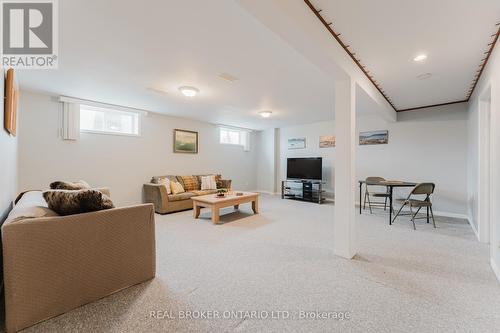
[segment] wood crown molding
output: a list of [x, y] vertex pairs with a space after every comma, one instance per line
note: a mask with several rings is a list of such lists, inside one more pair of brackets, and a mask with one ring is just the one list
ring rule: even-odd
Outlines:
[[468, 102], [477, 85], [483, 71], [500, 36], [500, 22], [495, 25], [499, 27], [498, 28], [496, 33], [492, 35], [493, 41], [488, 44], [488, 50], [484, 53], [485, 57], [482, 59], [480, 64], [469, 90], [467, 91], [466, 98], [462, 100], [443, 103], [402, 109], [397, 109], [390, 98], [366, 68], [367, 67], [361, 64], [361, 60], [355, 56], [356, 54], [349, 49], [350, 45], [346, 44], [340, 37], [341, 34], [334, 31], [332, 27], [333, 22], [328, 22], [320, 15], [321, 9], [316, 9], [310, 0], [303, 0], [306, 4], [339, 44], [376, 88], [396, 112], [401, 112], [415, 110], [432, 107]]

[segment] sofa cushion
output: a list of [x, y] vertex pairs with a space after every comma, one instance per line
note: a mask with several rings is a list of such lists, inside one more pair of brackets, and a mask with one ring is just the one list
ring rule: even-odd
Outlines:
[[189, 199], [194, 196], [195, 196], [195, 193], [189, 192], [182, 192], [184, 193], [174, 194], [168, 195], [168, 200], [171, 201], [180, 201]]
[[212, 189], [208, 190], [196, 190], [191, 192], [193, 193], [197, 196], [210, 194], [214, 194], [217, 193], [217, 190], [213, 190]]
[[178, 177], [182, 182], [185, 191], [199, 190], [200, 189], [200, 185], [197, 177], [192, 175], [190, 176], [180, 176]]
[[56, 212], [48, 208], [47, 203], [43, 197], [42, 191], [29, 191], [24, 193], [23, 193], [9, 214], [4, 224], [6, 224], [14, 222], [28, 218], [33, 218], [46, 217], [59, 216]]
[[170, 183], [171, 183], [170, 179], [166, 177], [163, 177], [158, 179], [158, 183], [159, 185], [163, 185], [166, 188], [167, 194], [171, 194], [171, 187]]
[[50, 189], [69, 190], [73, 190], [90, 189], [90, 185], [86, 182], [82, 180], [76, 182], [72, 182], [58, 181], [53, 182], [49, 185]]
[[67, 215], [83, 213], [107, 209], [114, 208], [112, 200], [101, 192], [96, 190], [86, 189], [88, 190], [51, 190], [43, 192], [43, 196], [47, 203], [49, 208], [61, 215]]
[[171, 193], [175, 195], [177, 194], [184, 193], [185, 191], [181, 183], [180, 183], [176, 181], [170, 181]]
[[230, 190], [231, 188], [231, 186], [232, 180], [224, 180], [222, 179], [218, 181], [217, 186], [218, 189], [225, 189]]
[[217, 187], [216, 180], [214, 175], [209, 175], [211, 176], [201, 176], [201, 190], [212, 190], [217, 189]]
[[168, 179], [172, 182], [173, 181], [178, 181], [177, 177], [173, 175], [165, 175], [163, 176], [153, 176], [150, 182], [154, 184], [158, 184], [160, 183], [159, 180], [163, 178], [167, 178]]

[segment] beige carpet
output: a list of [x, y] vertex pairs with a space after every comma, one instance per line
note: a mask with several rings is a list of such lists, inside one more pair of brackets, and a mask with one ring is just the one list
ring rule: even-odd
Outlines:
[[[431, 224], [419, 221], [415, 232], [405, 216], [396, 225], [388, 226], [386, 216], [380, 213], [359, 215], [359, 254], [355, 260], [348, 261], [337, 257], [332, 252], [333, 206], [290, 201], [264, 195], [261, 199], [261, 214], [252, 216], [250, 207], [243, 205], [240, 211], [221, 217], [222, 225], [213, 225], [208, 219], [210, 213], [202, 211], [203, 220], [193, 220], [191, 211], [157, 217], [157, 278], [148, 283], [136, 286], [25, 330], [25, 332], [279, 332], [314, 332], [337, 331], [364, 332], [412, 331], [429, 332], [498, 332], [500, 325], [500, 285], [488, 264], [488, 246], [478, 243], [469, 226], [462, 220], [437, 219], [438, 229], [433, 229]], [[234, 318], [188, 320], [167, 318], [167, 314], [177, 317], [188, 311], [218, 311], [223, 316], [229, 316], [228, 310]], [[325, 311], [331, 317], [347, 312], [350, 319], [299, 319], [300, 311]], [[262, 316], [273, 315], [277, 319], [256, 319], [248, 318], [252, 309]], [[161, 311], [154, 314], [165, 318], [151, 318], [151, 311]]]

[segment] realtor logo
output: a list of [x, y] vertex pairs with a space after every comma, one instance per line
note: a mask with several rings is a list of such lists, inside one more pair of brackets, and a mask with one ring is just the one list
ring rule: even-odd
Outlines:
[[58, 39], [57, 18], [57, 4], [56, 0], [33, 0], [29, 1], [9, 0], [1, 0], [2, 34], [2, 67], [6, 68], [33, 69], [53, 69], [57, 68], [57, 45]]

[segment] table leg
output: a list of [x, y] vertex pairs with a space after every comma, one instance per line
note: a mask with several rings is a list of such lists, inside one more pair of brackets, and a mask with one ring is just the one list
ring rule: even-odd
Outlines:
[[219, 212], [219, 208], [215, 206], [213, 206], [212, 209], [212, 220], [213, 224], [218, 224], [219, 222], [219, 217], [220, 219]]
[[389, 186], [389, 201], [390, 201], [389, 224], [392, 225], [392, 216], [393, 198], [393, 187], [391, 186]]
[[359, 186], [359, 214], [362, 214], [362, 184], [360, 181]]
[[234, 209], [237, 210], [239, 209], [239, 204], [235, 205], [234, 204]]
[[201, 209], [201, 207], [195, 204], [194, 203], [193, 212], [193, 216], [195, 219], [199, 217]]
[[258, 208], [259, 210], [258, 203], [258, 198], [257, 198], [253, 201], [252, 202], [252, 208], [255, 214], [258, 214]]

